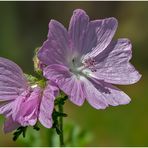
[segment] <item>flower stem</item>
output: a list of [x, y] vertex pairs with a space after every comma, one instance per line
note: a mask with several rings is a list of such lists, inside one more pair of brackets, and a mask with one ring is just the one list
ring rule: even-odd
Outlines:
[[[64, 145], [64, 140], [63, 127], [63, 116], [60, 116], [59, 119], [59, 126], [61, 133], [59, 134], [60, 146], [63, 147]], [[61, 104], [58, 105], [59, 108], [59, 112], [62, 113], [63, 113], [63, 105]]]
[[47, 142], [48, 140], [48, 146], [51, 147], [53, 146], [53, 137], [54, 133], [53, 129], [46, 130], [48, 131], [48, 137]]

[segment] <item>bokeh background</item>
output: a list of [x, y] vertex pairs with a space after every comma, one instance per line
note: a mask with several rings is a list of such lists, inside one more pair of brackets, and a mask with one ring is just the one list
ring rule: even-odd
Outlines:
[[[110, 107], [105, 110], [96, 110], [94, 109], [86, 103], [82, 107], [78, 107], [67, 101], [65, 107], [65, 112], [69, 115], [65, 120], [65, 126], [69, 121], [74, 125], [78, 125], [73, 130], [79, 139], [73, 140], [73, 146], [148, 146], [148, 87], [147, 89], [148, 81], [148, 2], [91, 2], [0, 2], [0, 56], [8, 58], [14, 61], [21, 66], [24, 72], [27, 73], [33, 74], [33, 65], [32, 58], [35, 48], [41, 46], [46, 37], [48, 29], [48, 22], [52, 19], [56, 19], [68, 27], [70, 18], [74, 9], [79, 8], [83, 9], [87, 12], [91, 19], [96, 19], [110, 17], [115, 17], [118, 19], [119, 23], [118, 29], [114, 38], [119, 38], [123, 37], [128, 38], [132, 41], [133, 47], [133, 55], [132, 62], [142, 75], [142, 79], [136, 84], [128, 86], [118, 86], [123, 90], [132, 98], [131, 104], [124, 106]], [[1, 115], [0, 118], [0, 146], [48, 146], [50, 142], [50, 136], [53, 131], [41, 127], [40, 132], [33, 131], [32, 129], [28, 130], [26, 139], [22, 140], [21, 138], [16, 142], [12, 142], [12, 133], [5, 135], [2, 130], [4, 119]], [[79, 135], [77, 132], [82, 130]]]

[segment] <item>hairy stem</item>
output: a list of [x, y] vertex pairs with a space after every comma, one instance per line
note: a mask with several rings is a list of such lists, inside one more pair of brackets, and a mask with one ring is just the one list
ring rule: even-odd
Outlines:
[[[59, 135], [60, 145], [61, 147], [64, 146], [64, 140], [63, 127], [63, 116], [60, 116], [59, 119], [59, 126], [61, 133]], [[62, 113], [63, 113], [63, 105], [61, 104], [58, 105], [59, 109], [59, 112]]]

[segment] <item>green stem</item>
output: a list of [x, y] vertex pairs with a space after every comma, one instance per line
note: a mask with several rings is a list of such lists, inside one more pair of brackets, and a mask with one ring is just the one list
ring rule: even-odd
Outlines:
[[54, 135], [53, 131], [54, 133], [53, 129], [46, 130], [48, 131], [48, 141], [47, 139], [48, 143], [48, 146], [51, 147], [53, 146], [53, 133]]
[[[61, 147], [65, 146], [64, 145], [64, 141], [63, 128], [63, 116], [60, 116], [59, 119], [59, 127], [61, 132], [59, 136], [60, 144]], [[61, 104], [58, 105], [59, 109], [59, 112], [62, 113], [63, 113], [63, 105]]]

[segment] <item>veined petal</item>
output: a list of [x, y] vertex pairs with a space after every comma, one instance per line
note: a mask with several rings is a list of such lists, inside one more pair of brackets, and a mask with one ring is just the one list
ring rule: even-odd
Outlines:
[[19, 113], [21, 109], [21, 105], [26, 99], [28, 94], [29, 97], [30, 95], [30, 94], [29, 90], [24, 91], [21, 95], [20, 95], [12, 102], [14, 102], [13, 105], [12, 113], [12, 117], [14, 121], [17, 120]]
[[13, 107], [13, 101], [7, 101], [3, 102], [0, 102], [0, 114], [3, 114], [7, 117], [10, 115]]
[[[18, 87], [21, 86], [23, 87], [21, 88], [27, 87], [27, 81], [25, 77], [24, 76], [23, 72], [19, 66], [15, 63], [12, 61], [5, 58], [0, 57], [0, 75], [3, 76], [3, 75], [13, 79], [13, 81], [14, 79], [16, 84], [17, 82]], [[19, 84], [18, 82], [19, 80]]]
[[108, 106], [108, 102], [107, 104], [106, 99], [104, 95], [96, 88], [95, 87], [87, 78], [83, 77], [81, 79], [84, 83], [84, 91], [86, 99], [92, 107], [93, 107], [97, 109], [104, 109]]
[[39, 116], [39, 120], [43, 126], [45, 126], [47, 128], [51, 128], [52, 126], [52, 114], [54, 107], [54, 102], [55, 98], [57, 95], [59, 90], [57, 86], [49, 82], [48, 83], [45, 89], [44, 90], [42, 98], [40, 105]]
[[78, 77], [70, 72], [68, 68], [64, 66], [55, 64], [53, 65], [47, 66], [44, 70], [44, 76], [48, 79], [52, 80], [52, 81], [56, 82], [60, 89], [66, 93], [69, 97], [71, 101], [75, 104], [80, 106], [81, 105], [82, 105], [85, 99], [85, 97], [83, 91], [83, 82], [79, 79], [79, 75]]
[[[89, 25], [86, 37], [85, 49], [88, 53], [84, 56], [84, 59], [87, 59], [89, 57], [95, 57], [105, 49], [110, 43], [116, 31], [118, 24], [117, 20], [115, 18], [111, 17], [112, 18], [108, 18], [100, 20], [91, 21], [89, 24]], [[86, 46], [88, 46], [92, 45], [91, 50]]]
[[19, 123], [23, 126], [26, 126], [31, 125], [31, 126], [35, 125], [36, 122], [38, 117], [38, 113], [41, 97], [40, 99], [41, 95], [41, 89], [37, 87], [35, 88], [34, 88], [33, 92], [28, 92], [28, 94], [22, 96], [21, 95], [19, 99], [18, 97], [16, 101], [15, 99], [15, 103], [16, 105], [14, 106], [13, 113], [13, 120], [18, 122]]
[[27, 80], [26, 80], [22, 71], [18, 65], [11, 61], [7, 59], [0, 57], [0, 101], [6, 101], [16, 99], [16, 96], [17, 98], [19, 94], [20, 94], [26, 89], [28, 84], [27, 85]]
[[132, 84], [137, 82], [141, 77], [141, 76], [135, 68], [129, 62], [132, 56], [131, 45], [130, 41], [127, 39], [120, 39], [115, 42], [113, 42], [101, 53], [96, 57], [96, 61], [98, 64], [96, 65], [97, 71], [91, 74], [91, 76], [95, 78], [100, 80], [104, 80], [106, 82], [114, 84]]
[[130, 101], [130, 99], [125, 93], [114, 86], [113, 86], [110, 84], [104, 82], [98, 81], [94, 79], [87, 79], [84, 77], [83, 76], [84, 86], [84, 87], [86, 98], [90, 105], [97, 109], [104, 109], [110, 105], [115, 106], [119, 105], [128, 104]]
[[[2, 67], [6, 69], [7, 70], [11, 71], [16, 75], [18, 76], [23, 75], [23, 71], [21, 69], [17, 64], [12, 61], [2, 57], [0, 57], [0, 67]], [[23, 77], [19, 77], [17, 78], [21, 78]], [[23, 81], [24, 83], [24, 80]]]
[[71, 41], [71, 48], [73, 49], [73, 53], [77, 55], [74, 56], [82, 55], [81, 54], [83, 50], [83, 46], [85, 45], [85, 41], [86, 33], [88, 29], [89, 19], [88, 15], [84, 11], [80, 9], [76, 9], [73, 13], [73, 16], [71, 18], [68, 31]]
[[94, 86], [105, 98], [105, 102], [109, 105], [115, 106], [120, 105], [128, 104], [131, 100], [129, 96], [122, 91], [116, 87], [108, 83], [102, 82], [104, 81], [100, 81], [93, 79], [89, 79]]
[[[17, 121], [23, 126], [27, 126], [31, 125], [32, 126], [36, 124], [38, 116], [38, 111], [39, 103], [37, 99], [33, 99], [33, 100], [28, 101], [24, 103], [22, 103], [20, 109], [19, 114], [16, 120]], [[24, 109], [21, 109], [22, 108]]]
[[42, 46], [39, 50], [38, 55], [39, 60], [44, 64], [47, 65], [54, 64], [58, 64], [67, 65], [67, 61], [68, 59], [69, 53], [71, 53], [70, 49], [69, 44], [68, 34], [67, 31], [62, 24], [54, 20], [51, 20], [49, 24], [49, 26], [48, 39], [44, 42]]

